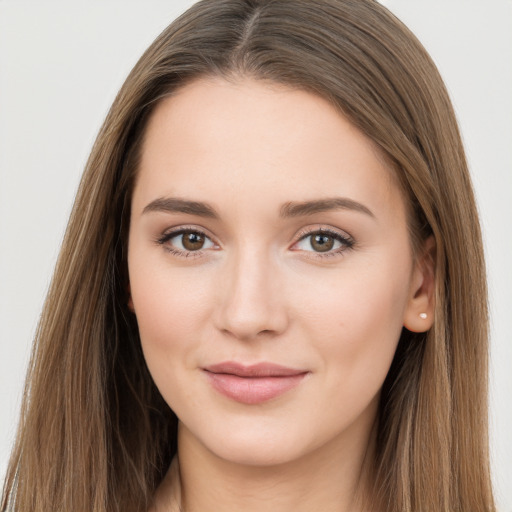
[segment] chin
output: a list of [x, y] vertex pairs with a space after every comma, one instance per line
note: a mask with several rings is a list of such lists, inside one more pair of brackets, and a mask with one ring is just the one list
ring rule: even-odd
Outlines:
[[194, 432], [184, 427], [181, 432], [180, 449], [184, 440], [187, 445], [198, 443], [216, 457], [230, 463], [248, 466], [273, 466], [280, 465], [295, 461], [318, 448], [321, 443], [318, 438], [312, 439], [306, 434], [314, 430], [310, 428], [291, 428], [292, 422], [275, 422], [268, 418], [246, 418], [242, 420], [228, 422], [224, 421], [219, 424], [210, 423], [207, 428], [201, 428]]
[[303, 454], [297, 449], [299, 445], [290, 446], [276, 440], [267, 440], [263, 442], [255, 442], [254, 438], [246, 441], [242, 440], [231, 440], [227, 443], [217, 443], [209, 449], [215, 456], [233, 464], [245, 466], [261, 466], [261, 467], [282, 465], [299, 459]]

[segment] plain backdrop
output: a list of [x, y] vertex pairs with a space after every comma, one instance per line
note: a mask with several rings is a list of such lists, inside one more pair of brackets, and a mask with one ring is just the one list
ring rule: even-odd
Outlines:
[[[148, 1], [46, 1], [0, 0], [0, 479], [4, 474], [15, 429], [31, 342], [80, 176], [95, 136], [116, 93], [129, 71], [143, 51], [163, 28], [193, 1], [188, 0]], [[451, 93], [462, 129], [482, 219], [488, 266], [492, 323], [491, 368], [491, 448], [493, 475], [500, 511], [512, 512], [512, 343], [509, 335], [512, 312], [512, 31], [512, 0], [386, 0], [385, 4], [415, 32], [437, 63]]]

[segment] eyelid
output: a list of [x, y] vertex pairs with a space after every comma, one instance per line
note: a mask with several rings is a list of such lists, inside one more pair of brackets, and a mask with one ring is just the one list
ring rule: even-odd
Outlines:
[[297, 241], [305, 237], [314, 233], [321, 233], [330, 234], [337, 237], [340, 237], [347, 240], [354, 241], [352, 236], [344, 230], [321, 224], [317, 224], [303, 228], [297, 233], [295, 237]]
[[168, 239], [172, 237], [172, 236], [176, 236], [184, 232], [196, 232], [201, 234], [215, 242], [219, 246], [215, 236], [207, 229], [197, 225], [176, 225], [176, 226], [165, 228], [157, 238], [160, 239], [166, 238]]

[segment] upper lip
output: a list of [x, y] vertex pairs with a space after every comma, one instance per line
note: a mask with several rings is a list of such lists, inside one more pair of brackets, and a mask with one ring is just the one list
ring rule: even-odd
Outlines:
[[282, 377], [298, 375], [306, 373], [308, 372], [305, 370], [291, 368], [276, 364], [267, 362], [263, 362], [250, 365], [246, 365], [232, 361], [228, 361], [212, 365], [203, 368], [204, 370], [212, 373], [229, 374], [241, 377]]

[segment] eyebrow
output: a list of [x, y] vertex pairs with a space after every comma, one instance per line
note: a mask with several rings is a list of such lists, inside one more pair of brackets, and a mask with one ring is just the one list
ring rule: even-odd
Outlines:
[[[371, 210], [362, 204], [351, 199], [340, 197], [329, 198], [313, 200], [301, 202], [286, 202], [280, 209], [280, 217], [286, 218], [312, 215], [318, 213], [336, 210], [350, 210], [363, 213], [375, 219], [375, 217]], [[170, 198], [158, 198], [149, 203], [144, 209], [142, 213], [155, 212], [183, 213], [208, 218], [219, 219], [220, 217], [214, 208], [205, 202], [193, 201], [180, 198], [168, 197]]]
[[280, 217], [295, 217], [312, 215], [318, 213], [336, 210], [351, 210], [365, 214], [375, 219], [375, 216], [371, 210], [364, 205], [349, 198], [337, 197], [322, 199], [300, 202], [290, 202], [286, 203], [280, 208]]
[[184, 213], [204, 217], [218, 219], [219, 216], [213, 207], [204, 202], [192, 201], [179, 198], [159, 198], [147, 204], [142, 213], [155, 212]]

